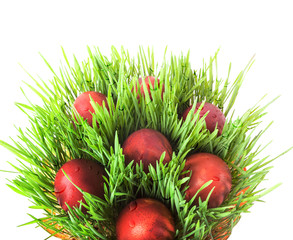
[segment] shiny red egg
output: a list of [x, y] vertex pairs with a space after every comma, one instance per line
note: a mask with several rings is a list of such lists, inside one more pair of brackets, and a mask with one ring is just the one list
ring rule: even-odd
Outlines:
[[[144, 78], [140, 78], [138, 79], [138, 83], [140, 90], [142, 98], [143, 97], [145, 97], [145, 91], [148, 91], [151, 101], [152, 99], [151, 91], [158, 91], [160, 88], [160, 84], [161, 84], [159, 79], [157, 79], [158, 85], [158, 87], [157, 88], [155, 84], [156, 78], [152, 76], [148, 76], [143, 79]], [[161, 97], [163, 100], [163, 94], [165, 90], [164, 84], [162, 83]], [[137, 85], [135, 88], [137, 93], [138, 88]], [[145, 82], [146, 88], [146, 90], [143, 83], [144, 82]], [[139, 99], [140, 97], [138, 94], [137, 98]]]
[[[103, 176], [106, 176], [106, 172], [102, 166], [96, 162], [92, 160], [82, 159], [74, 159], [64, 164], [59, 170], [56, 175], [54, 183], [54, 188], [56, 197], [61, 207], [66, 211], [68, 211], [67, 203], [71, 208], [75, 207], [79, 207], [80, 204], [79, 201], [85, 202], [83, 195], [73, 184], [74, 184], [81, 189], [86, 192], [96, 196], [100, 198], [104, 198], [104, 180]], [[82, 208], [83, 212], [86, 210]], [[62, 172], [65, 171], [66, 175]], [[67, 179], [66, 174], [68, 177]]]
[[91, 98], [92, 98], [94, 102], [101, 106], [103, 106], [103, 101], [105, 104], [105, 106], [109, 112], [109, 107], [108, 105], [107, 98], [104, 94], [97, 92], [91, 91], [87, 91], [89, 92], [84, 92], [77, 97], [74, 103], [74, 107], [79, 114], [83, 119], [86, 119], [89, 125], [92, 126], [92, 118], [93, 118], [92, 114], [95, 112], [94, 109], [91, 104]]
[[227, 164], [223, 160], [217, 156], [209, 153], [199, 153], [189, 156], [186, 160], [185, 166], [183, 171], [191, 170], [191, 174], [190, 181], [188, 185], [189, 187], [186, 192], [186, 200], [190, 201], [192, 198], [203, 185], [212, 179], [212, 183], [207, 187], [200, 191], [195, 200], [196, 206], [200, 197], [202, 201], [206, 201], [208, 195], [213, 188], [214, 189], [208, 201], [208, 207], [213, 208], [217, 207], [221, 205], [228, 195], [231, 189], [232, 185], [232, 179], [230, 171]]
[[173, 240], [175, 233], [175, 227], [174, 220], [170, 211], [164, 204], [157, 200], [153, 199], [145, 198], [141, 198], [131, 202], [121, 211], [118, 217], [116, 224], [116, 232], [117, 240]]
[[148, 173], [148, 165], [150, 164], [156, 167], [156, 161], [160, 159], [161, 155], [165, 152], [165, 157], [163, 163], [167, 163], [171, 160], [172, 156], [172, 148], [167, 138], [161, 133], [155, 130], [151, 129], [141, 129], [136, 131], [129, 136], [125, 141], [122, 146], [125, 159], [125, 163], [128, 164], [134, 159], [134, 163], [138, 163], [142, 162], [144, 166], [144, 171]]
[[[202, 117], [208, 112], [207, 116], [205, 118], [206, 126], [209, 131], [212, 132], [217, 128], [218, 130], [218, 136], [222, 134], [223, 128], [226, 120], [225, 116], [221, 110], [216, 106], [210, 103], [205, 103], [199, 114], [201, 119], [201, 117]], [[188, 114], [192, 108], [192, 106], [190, 106], [184, 111], [182, 117], [184, 121], [185, 121]], [[196, 114], [202, 103], [200, 102], [196, 104], [196, 106], [194, 114]]]

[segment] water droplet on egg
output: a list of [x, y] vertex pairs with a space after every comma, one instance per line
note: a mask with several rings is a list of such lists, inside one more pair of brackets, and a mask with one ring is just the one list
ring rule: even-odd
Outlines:
[[131, 228], [135, 227], [135, 223], [134, 220], [130, 220], [129, 223], [129, 225]]
[[75, 172], [79, 172], [80, 171], [80, 167], [76, 167], [75, 170]]
[[211, 179], [214, 181], [219, 181], [221, 179], [219, 177], [215, 176]]

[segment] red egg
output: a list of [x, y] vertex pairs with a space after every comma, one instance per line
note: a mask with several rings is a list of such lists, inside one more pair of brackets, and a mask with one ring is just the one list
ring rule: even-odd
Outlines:
[[[216, 129], [216, 125], [217, 126], [218, 132], [218, 136], [222, 134], [222, 132], [225, 122], [226, 121], [225, 116], [221, 110], [216, 106], [210, 103], [205, 103], [199, 114], [201, 119], [207, 112], [209, 112], [205, 118], [206, 126], [209, 131], [212, 132]], [[192, 106], [191, 106], [185, 110], [182, 116], [183, 120], [185, 121], [187, 116], [189, 112], [192, 108]], [[200, 102], [196, 104], [196, 108], [194, 114], [197, 112], [202, 103]]]
[[126, 164], [129, 164], [134, 159], [134, 163], [138, 163], [142, 162], [144, 166], [144, 171], [148, 173], [148, 165], [150, 164], [156, 167], [156, 161], [160, 159], [161, 155], [165, 152], [165, 157], [163, 163], [167, 163], [171, 160], [172, 156], [172, 148], [167, 138], [161, 133], [155, 130], [151, 129], [141, 129], [131, 134], [125, 141], [122, 146]]
[[174, 220], [169, 209], [162, 203], [156, 200], [147, 198], [145, 199], [138, 199], [129, 203], [120, 213], [116, 225], [116, 232], [117, 240], [174, 240], [175, 231]]
[[[145, 97], [145, 91], [147, 90], [149, 94], [151, 100], [152, 100], [151, 89], [150, 84], [150, 82], [153, 90], [152, 91], [156, 91], [160, 89], [160, 81], [161, 80], [157, 79], [158, 85], [157, 89], [155, 86], [155, 82], [156, 78], [152, 76], [147, 76], [143, 81], [142, 78], [138, 78], [139, 86], [142, 98], [143, 97]], [[162, 84], [162, 88], [161, 97], [163, 100], [163, 94], [165, 90], [164, 85], [165, 84]], [[143, 83], [144, 81], [147, 89], [145, 90]], [[138, 88], [137, 85], [135, 88], [137, 93]], [[138, 94], [137, 99], [141, 98], [140, 97]]]
[[[56, 175], [54, 184], [55, 192], [56, 197], [61, 207], [66, 211], [68, 211], [67, 203], [71, 208], [75, 207], [79, 207], [80, 204], [79, 201], [85, 202], [83, 195], [73, 184], [74, 184], [81, 189], [86, 192], [96, 196], [100, 198], [104, 198], [104, 181], [103, 174], [105, 177], [106, 173], [104, 169], [101, 165], [94, 161], [85, 159], [74, 159], [64, 164], [59, 170]], [[68, 178], [64, 175], [63, 171], [65, 172]], [[86, 210], [82, 208], [83, 212]]]
[[232, 184], [232, 180], [230, 171], [226, 163], [222, 159], [215, 155], [208, 153], [199, 153], [189, 156], [186, 160], [185, 166], [183, 171], [191, 170], [191, 176], [189, 184], [189, 187], [186, 192], [186, 200], [190, 201], [200, 188], [208, 181], [213, 180], [213, 182], [207, 187], [200, 191], [195, 200], [195, 204], [199, 204], [198, 203], [199, 196], [202, 201], [206, 200], [209, 193], [214, 188], [208, 202], [208, 208], [214, 208], [220, 206], [226, 198], [229, 193], [231, 189]]
[[92, 108], [91, 102], [90, 95], [93, 100], [96, 103], [101, 106], [103, 106], [103, 101], [105, 104], [105, 106], [109, 112], [109, 107], [108, 105], [107, 98], [104, 94], [97, 92], [92, 91], [88, 91], [83, 93], [77, 97], [74, 103], [74, 106], [76, 110], [80, 115], [83, 119], [87, 119], [88, 124], [91, 126], [92, 126], [92, 114], [95, 112], [93, 106]]

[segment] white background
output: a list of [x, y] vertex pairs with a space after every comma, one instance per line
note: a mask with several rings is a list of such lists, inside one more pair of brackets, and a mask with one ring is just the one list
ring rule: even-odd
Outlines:
[[[262, 139], [263, 145], [272, 140], [272, 144], [265, 150], [264, 155], [276, 156], [293, 145], [292, 114], [293, 95], [292, 90], [293, 45], [292, 28], [293, 19], [290, 1], [183, 1], [48, 1], [15, 1], [11, 0], [0, 3], [0, 122], [0, 139], [8, 141], [10, 136], [15, 138], [17, 133], [13, 125], [27, 127], [27, 118], [15, 107], [14, 102], [25, 102], [19, 87], [25, 87], [22, 81], [33, 82], [19, 65], [19, 63], [33, 75], [48, 81], [52, 77], [38, 53], [42, 53], [56, 70], [62, 59], [61, 45], [71, 57], [73, 53], [81, 60], [87, 57], [86, 46], [99, 46], [100, 50], [107, 55], [112, 44], [118, 48], [122, 45], [135, 55], [139, 45], [153, 46], [158, 56], [162, 55], [166, 45], [175, 55], [191, 49], [191, 60], [194, 68], [201, 68], [202, 58], [208, 59], [220, 46], [219, 63], [219, 74], [225, 78], [229, 62], [232, 62], [232, 77], [237, 75], [245, 66], [255, 53], [255, 62], [248, 74], [235, 106], [236, 113], [241, 114], [259, 100], [263, 95], [268, 94], [263, 104], [278, 95], [282, 95], [280, 99], [268, 108], [268, 113], [263, 120], [266, 124], [274, 119], [274, 123]], [[234, 229], [231, 240], [262, 239], [270, 240], [281, 239], [290, 239], [292, 231], [292, 172], [293, 150], [273, 163], [274, 167], [261, 187], [270, 187], [282, 181], [282, 186], [263, 198], [267, 203], [257, 203], [251, 209], [251, 213], [244, 214], [240, 222]], [[42, 216], [38, 211], [28, 209], [30, 201], [12, 192], [5, 184], [15, 175], [0, 172], [0, 204], [1, 208], [0, 227], [3, 239], [23, 239], [38, 240], [46, 238], [48, 234], [41, 229], [30, 226], [18, 228], [16, 226], [31, 220], [27, 213]], [[16, 163], [14, 156], [1, 146], [0, 169], [12, 170], [8, 162]], [[33, 95], [29, 97], [37, 103]]]

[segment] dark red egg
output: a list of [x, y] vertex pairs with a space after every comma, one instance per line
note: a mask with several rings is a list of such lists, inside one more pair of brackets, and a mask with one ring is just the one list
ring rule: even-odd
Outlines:
[[189, 187], [186, 192], [186, 200], [190, 201], [200, 188], [208, 181], [213, 180], [213, 182], [207, 187], [200, 191], [195, 200], [195, 204], [198, 204], [199, 196], [202, 201], [206, 200], [209, 193], [214, 188], [208, 202], [208, 208], [214, 208], [220, 206], [226, 198], [230, 191], [232, 186], [232, 179], [230, 171], [227, 164], [223, 160], [217, 156], [209, 153], [198, 153], [189, 156], [186, 160], [185, 166], [183, 171], [191, 170], [191, 174], [190, 181], [188, 185]]
[[[201, 119], [207, 112], [209, 112], [205, 118], [206, 126], [209, 131], [212, 132], [216, 129], [216, 125], [217, 126], [218, 132], [218, 136], [222, 134], [222, 131], [226, 120], [225, 116], [221, 110], [216, 106], [210, 103], [205, 103], [199, 114]], [[182, 116], [183, 120], [185, 121], [187, 116], [189, 112], [192, 108], [192, 106], [189, 106], [184, 112]], [[194, 114], [197, 112], [202, 103], [200, 102], [196, 104], [196, 108]]]
[[[65, 211], [69, 211], [66, 203], [72, 208], [75, 207], [79, 207], [80, 204], [79, 201], [85, 202], [83, 195], [73, 184], [74, 184], [81, 189], [86, 192], [96, 196], [100, 198], [104, 198], [104, 180], [103, 176], [106, 176], [106, 173], [104, 169], [101, 165], [94, 161], [85, 159], [74, 159], [64, 164], [59, 170], [56, 175], [54, 185], [55, 194], [59, 204]], [[63, 170], [68, 177], [68, 178], [64, 175]], [[83, 212], [86, 210], [82, 208]]]
[[165, 157], [163, 163], [167, 163], [171, 160], [172, 156], [172, 148], [167, 138], [161, 133], [155, 130], [151, 129], [143, 129], [136, 131], [129, 136], [125, 141], [122, 146], [126, 164], [129, 164], [134, 159], [134, 163], [138, 163], [142, 162], [144, 166], [144, 171], [148, 173], [148, 165], [150, 164], [156, 167], [156, 161], [160, 159], [161, 155], [165, 152]]
[[92, 91], [88, 91], [81, 94], [77, 97], [74, 103], [74, 106], [76, 110], [80, 115], [83, 119], [86, 119], [89, 125], [92, 126], [92, 114], [95, 112], [94, 109], [91, 104], [91, 100], [90, 97], [92, 98], [94, 102], [101, 106], [103, 106], [103, 101], [105, 104], [105, 106], [109, 112], [109, 107], [108, 105], [107, 98], [104, 94], [97, 92]]
[[173, 240], [175, 235], [175, 229], [174, 220], [170, 211], [164, 204], [157, 200], [145, 198], [141, 198], [131, 202], [120, 212], [116, 225], [116, 232], [117, 240]]
[[[161, 80], [157, 79], [158, 85], [157, 89], [155, 84], [156, 78], [152, 76], [148, 76], [144, 78], [144, 80], [141, 78], [138, 79], [139, 85], [140, 90], [142, 98], [143, 97], [145, 97], [145, 91], [148, 91], [151, 101], [152, 99], [151, 90], [150, 83], [154, 92], [160, 89], [160, 81]], [[163, 94], [165, 90], [164, 84], [162, 82], [162, 86], [161, 97], [163, 100]], [[144, 86], [143, 82], [145, 82], [146, 86], [147, 89], [144, 88]], [[137, 85], [135, 88], [137, 93], [138, 88]], [[139, 99], [140, 97], [138, 94], [137, 98]]]

